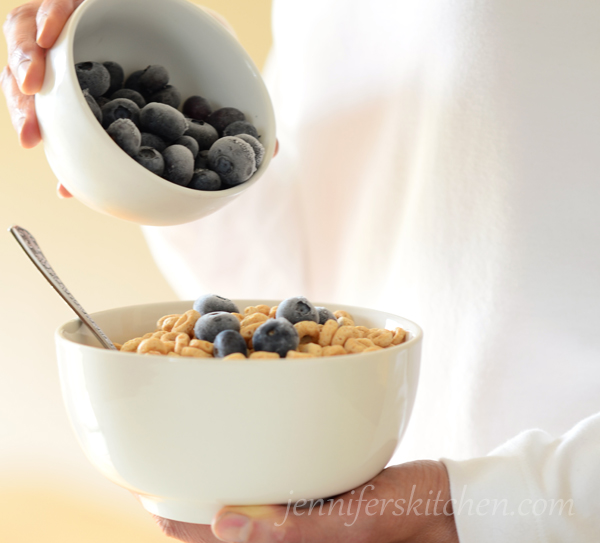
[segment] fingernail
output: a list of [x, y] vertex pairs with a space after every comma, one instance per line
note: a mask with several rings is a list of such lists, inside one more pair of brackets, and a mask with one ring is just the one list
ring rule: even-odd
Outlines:
[[215, 525], [215, 532], [218, 537], [223, 540], [230, 543], [243, 543], [247, 542], [250, 534], [251, 526], [251, 519], [245, 516], [229, 512], [221, 516], [217, 521]]
[[61, 199], [65, 199], [61, 191], [61, 188], [62, 186], [60, 182], [58, 182], [56, 189], [58, 198]]
[[31, 62], [30, 60], [23, 60], [25, 61], [21, 62], [17, 68], [17, 78], [20, 88], [23, 84], [28, 72]]
[[48, 15], [44, 13], [38, 17], [37, 21], [36, 22], [37, 28], [36, 43], [40, 38], [43, 33], [47, 16]]

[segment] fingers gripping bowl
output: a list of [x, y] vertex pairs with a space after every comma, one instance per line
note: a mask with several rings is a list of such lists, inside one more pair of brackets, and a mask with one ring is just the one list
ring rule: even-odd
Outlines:
[[[62, 184], [78, 199], [95, 210], [136, 223], [156, 226], [182, 224], [205, 216], [219, 209], [257, 181], [268, 166], [276, 144], [274, 113], [268, 92], [257, 69], [239, 43], [215, 18], [186, 0], [85, 0], [69, 19], [55, 45], [48, 53], [45, 80], [41, 91], [36, 97], [36, 112], [40, 123], [46, 156], [52, 169]], [[201, 95], [207, 98], [213, 107], [233, 106], [242, 111], [259, 132], [265, 151], [264, 161], [248, 182], [219, 192], [197, 191], [171, 183], [153, 174], [124, 153], [98, 123], [81, 90], [74, 66], [78, 62], [117, 60], [128, 74], [152, 63], [168, 66], [171, 79], [184, 96]]]
[[[235, 360], [150, 356], [99, 349], [93, 336], [76, 320], [64, 324], [56, 333], [58, 359], [63, 396], [74, 431], [89, 460], [110, 480], [140, 495], [145, 509], [164, 518], [195, 523], [210, 523], [215, 513], [224, 505], [252, 505], [324, 498], [349, 490], [371, 479], [388, 464], [408, 424], [417, 388], [422, 332], [416, 324], [391, 314], [337, 304], [328, 308], [345, 310], [366, 326], [392, 328], [400, 326], [408, 332], [407, 340], [400, 345], [377, 351], [345, 356], [303, 359], [257, 359]], [[192, 302], [175, 302], [119, 308], [91, 315], [112, 340], [120, 343], [154, 329], [159, 316], [188, 311]], [[238, 306], [275, 305], [272, 301], [238, 300]]]

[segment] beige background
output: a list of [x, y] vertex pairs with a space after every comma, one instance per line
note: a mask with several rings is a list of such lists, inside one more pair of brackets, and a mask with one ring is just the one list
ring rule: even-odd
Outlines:
[[[15, 543], [39, 541], [69, 543], [173, 541], [161, 535], [150, 517], [129, 493], [107, 481], [88, 464], [72, 433], [62, 404], [54, 352], [53, 333], [58, 325], [74, 316], [33, 267], [6, 229], [13, 224], [21, 225], [33, 233], [58, 274], [86, 309], [91, 312], [122, 305], [169, 300], [176, 297], [154, 265], [138, 227], [94, 212], [75, 201], [57, 199], [55, 192], [56, 181], [47, 164], [41, 147], [27, 151], [19, 148], [5, 106], [0, 106], [0, 135], [2, 175], [0, 194], [0, 516], [0, 540]], [[263, 63], [270, 45], [270, 0], [207, 0], [201, 3], [223, 14], [235, 29], [239, 38], [260, 67]], [[22, 1], [0, 0], [1, 20]], [[6, 59], [6, 47], [2, 42], [0, 56]]]

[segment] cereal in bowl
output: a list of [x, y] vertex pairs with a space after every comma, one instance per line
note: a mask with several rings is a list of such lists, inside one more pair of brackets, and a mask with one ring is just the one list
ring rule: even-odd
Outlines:
[[284, 300], [277, 306], [271, 307], [266, 305], [250, 306], [239, 311], [237, 306], [228, 299], [214, 295], [206, 295], [196, 301], [193, 308], [182, 314], [165, 315], [158, 319], [156, 330], [116, 346], [121, 352], [178, 357], [237, 359], [308, 358], [356, 354], [380, 350], [401, 344], [406, 340], [407, 332], [401, 328], [390, 330], [356, 325], [353, 316], [345, 311], [332, 312], [325, 308], [315, 307], [304, 297], [295, 297]]

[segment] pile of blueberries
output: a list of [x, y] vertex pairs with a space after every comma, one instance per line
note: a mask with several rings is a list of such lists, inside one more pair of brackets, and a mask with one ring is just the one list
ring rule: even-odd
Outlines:
[[183, 103], [182, 112], [178, 109], [182, 100], [181, 94], [169, 81], [169, 74], [163, 66], [155, 64], [134, 72], [126, 78], [123, 69], [117, 62], [83, 62], [75, 65], [76, 74], [85, 98], [95, 116], [119, 147], [148, 170], [175, 184], [197, 190], [211, 191], [222, 190], [247, 182], [262, 163], [265, 151], [255, 127], [245, 119], [245, 115], [235, 107], [225, 107], [213, 111], [208, 101], [200, 96], [191, 96]]
[[[252, 338], [254, 350], [278, 353], [280, 357], [285, 358], [288, 351], [297, 349], [299, 345], [299, 334], [293, 324], [303, 321], [313, 321], [323, 325], [328, 320], [336, 320], [334, 314], [325, 307], [316, 307], [303, 296], [298, 296], [285, 299], [278, 306], [275, 319], [270, 319], [257, 328]], [[205, 340], [214, 343], [214, 356], [220, 358], [235, 353], [241, 353], [247, 356], [248, 352], [246, 343], [240, 332], [240, 323], [238, 319], [233, 313], [239, 313], [239, 309], [232, 300], [216, 295], [211, 294], [199, 297], [192, 307], [202, 315], [195, 324], [194, 332], [197, 339]]]

